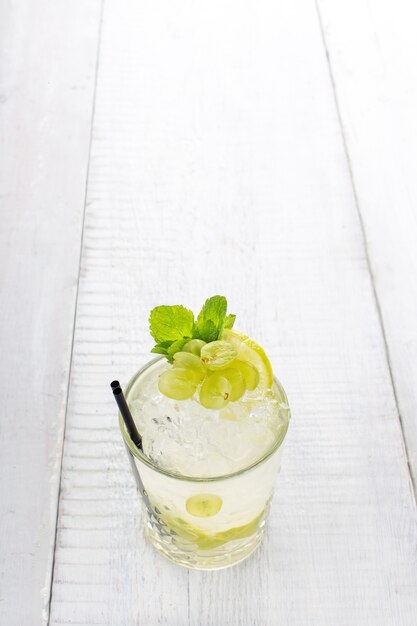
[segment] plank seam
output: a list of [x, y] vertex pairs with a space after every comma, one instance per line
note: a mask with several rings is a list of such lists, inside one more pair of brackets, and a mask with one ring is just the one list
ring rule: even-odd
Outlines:
[[92, 100], [92, 109], [91, 116], [86, 178], [84, 194], [84, 203], [81, 226], [81, 232], [77, 282], [74, 309], [73, 323], [68, 373], [65, 406], [65, 412], [64, 419], [60, 465], [60, 472], [58, 486], [54, 541], [52, 548], [52, 560], [49, 589], [49, 593], [45, 603], [45, 616], [44, 621], [47, 626], [50, 626], [51, 611], [52, 603], [57, 539], [60, 508], [60, 500], [62, 485], [62, 474], [66, 432], [69, 398], [69, 394], [72, 370], [74, 352], [76, 324], [83, 251], [84, 232], [87, 201], [87, 193], [90, 171], [91, 151], [96, 98], [99, 63], [104, 5], [104, 0], [101, 0], [100, 12], [98, 23], [95, 69]]
[[349, 152], [346, 135], [344, 129], [340, 105], [329, 50], [326, 39], [322, 16], [320, 11], [319, 0], [314, 0], [322, 42], [324, 48], [335, 105], [344, 151], [347, 163], [348, 170], [355, 206], [357, 213], [364, 247], [366, 263], [372, 287], [373, 298], [376, 309], [378, 321], [384, 345], [384, 352], [387, 365], [394, 398], [397, 416], [399, 422], [403, 447], [410, 483], [410, 487], [414, 500], [417, 505], [417, 485], [413, 476], [404, 425], [400, 410], [396, 385], [391, 360], [390, 352], [386, 334], [382, 310], [379, 299], [375, 281], [375, 276], [373, 271], [365, 225], [360, 207], [351, 158]]

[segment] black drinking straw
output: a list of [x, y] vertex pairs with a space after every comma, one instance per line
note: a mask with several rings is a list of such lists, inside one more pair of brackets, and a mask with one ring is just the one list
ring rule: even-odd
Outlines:
[[116, 380], [111, 383], [111, 387], [115, 398], [117, 403], [125, 425], [127, 431], [129, 436], [136, 447], [142, 450], [142, 439], [137, 429], [132, 416], [119, 382]]
[[[140, 449], [143, 453], [142, 443], [142, 439], [137, 429], [120, 385], [119, 381], [116, 380], [111, 383], [111, 387], [125, 425], [127, 431], [131, 439], [138, 449]], [[155, 514], [158, 510], [154, 511], [148, 495], [144, 487], [140, 474], [133, 457], [132, 453], [126, 443], [125, 444], [126, 449], [138, 489], [142, 496], [152, 522], [158, 526], [161, 530], [163, 528], [163, 524]]]

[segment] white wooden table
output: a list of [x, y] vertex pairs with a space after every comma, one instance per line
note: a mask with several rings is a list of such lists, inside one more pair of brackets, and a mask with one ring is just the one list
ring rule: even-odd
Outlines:
[[[411, 626], [417, 624], [417, 514], [413, 486], [417, 481], [417, 63], [417, 10], [414, 0], [201, 0], [39, 0], [35, 3], [5, 0], [0, 9], [1, 218], [0, 237], [1, 280], [0, 565], [0, 625], [105, 626]], [[211, 573], [188, 571], [167, 563], [143, 542], [134, 485], [123, 449], [108, 383], [116, 376], [124, 382], [149, 357], [148, 312], [155, 304], [181, 302], [195, 309], [212, 293], [225, 293], [241, 327], [265, 346], [290, 398], [293, 417], [266, 540], [253, 557], [234, 569]]]

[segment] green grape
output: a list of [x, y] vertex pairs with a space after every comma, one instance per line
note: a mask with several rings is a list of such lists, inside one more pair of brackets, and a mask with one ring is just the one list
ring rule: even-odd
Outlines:
[[189, 369], [177, 367], [168, 369], [160, 375], [158, 383], [159, 390], [168, 397], [177, 400], [184, 400], [190, 398], [194, 395], [197, 385], [194, 374]]
[[237, 356], [237, 350], [228, 342], [220, 340], [208, 343], [201, 349], [201, 358], [208, 368], [212, 370], [216, 370], [224, 368], [230, 364]]
[[225, 377], [221, 375], [221, 372], [216, 372], [205, 379], [200, 389], [200, 403], [205, 407], [211, 409], [221, 409], [227, 405], [230, 399], [230, 395], [232, 391], [232, 385]]
[[199, 357], [201, 352], [202, 347], [207, 344], [203, 340], [197, 339], [193, 339], [189, 341], [182, 347], [183, 351], [191, 353]]
[[244, 376], [242, 372], [235, 368], [229, 367], [221, 370], [221, 375], [225, 377], [230, 383], [232, 387], [232, 389], [229, 400], [233, 402], [237, 400], [245, 393], [246, 389], [246, 385]]
[[246, 388], [251, 391], [255, 389], [258, 386], [260, 377], [257, 368], [247, 361], [243, 361], [236, 359], [230, 366], [237, 369], [243, 374], [245, 380]]
[[184, 368], [190, 371], [190, 376], [192, 376], [196, 379], [197, 384], [201, 382], [205, 376], [206, 372], [206, 367], [198, 356], [188, 352], [182, 352], [182, 351], [174, 354], [173, 358], [174, 362], [173, 364], [174, 368]]
[[191, 515], [199, 517], [210, 517], [216, 515], [220, 510], [222, 506], [222, 499], [218, 496], [214, 494], [197, 494], [199, 495], [194, 495], [188, 498], [185, 505], [187, 512]]

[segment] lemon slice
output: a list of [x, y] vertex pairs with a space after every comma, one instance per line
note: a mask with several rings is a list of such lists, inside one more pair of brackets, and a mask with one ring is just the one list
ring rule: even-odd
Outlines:
[[273, 372], [271, 364], [263, 348], [260, 346], [253, 340], [247, 336], [230, 329], [225, 329], [223, 333], [222, 339], [232, 344], [237, 351], [237, 359], [251, 363], [258, 370], [260, 378], [260, 383], [262, 386], [270, 388], [273, 383]]

